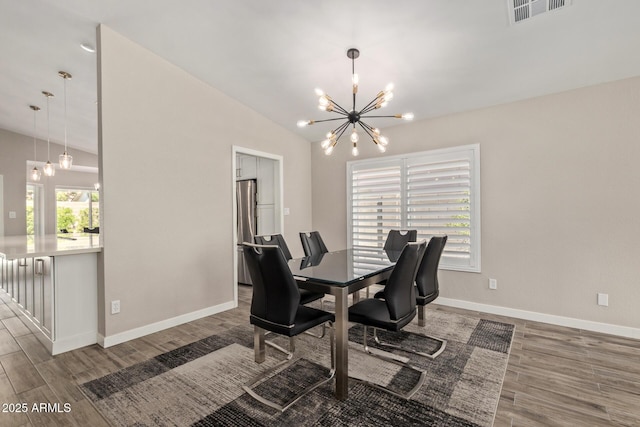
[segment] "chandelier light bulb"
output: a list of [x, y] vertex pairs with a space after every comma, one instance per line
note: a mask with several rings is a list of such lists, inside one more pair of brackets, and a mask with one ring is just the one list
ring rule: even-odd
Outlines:
[[394, 88], [394, 83], [390, 82], [390, 84], [389, 82], [385, 88], [385, 92], [389, 92], [393, 90]]
[[324, 92], [322, 89], [318, 88], [315, 89], [315, 94], [320, 97], [326, 94]]
[[389, 141], [387, 137], [380, 135], [378, 139], [378, 143], [382, 146], [387, 146]]
[[321, 144], [321, 148], [326, 149], [328, 148], [331, 143], [331, 140], [329, 139], [324, 139]]
[[414, 119], [414, 114], [411, 112], [407, 113], [402, 114], [401, 118], [405, 120], [409, 121]]
[[357, 149], [357, 145], [354, 141], [352, 151], [352, 153], [353, 156], [358, 156], [359, 154], [358, 147]]
[[325, 150], [325, 155], [330, 155], [332, 152], [334, 147], [335, 146], [332, 145], [328, 146]]
[[328, 97], [325, 95], [323, 95], [319, 97], [319, 105], [321, 106], [325, 106], [329, 105], [330, 101]]
[[383, 153], [386, 151], [386, 147], [380, 144], [377, 145], [380, 152]]
[[309, 120], [300, 120], [297, 122], [297, 126], [301, 128], [305, 127], [310, 124], [311, 124]]
[[353, 143], [357, 143], [359, 140], [359, 136], [355, 128], [355, 126], [352, 132], [350, 138]]

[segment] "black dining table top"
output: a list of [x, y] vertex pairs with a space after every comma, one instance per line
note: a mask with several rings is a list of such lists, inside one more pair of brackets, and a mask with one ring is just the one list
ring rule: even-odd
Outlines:
[[393, 268], [400, 252], [385, 251], [381, 248], [366, 248], [358, 247], [329, 252], [315, 256], [290, 259], [288, 264], [295, 278], [342, 286], [347, 286], [355, 282]]

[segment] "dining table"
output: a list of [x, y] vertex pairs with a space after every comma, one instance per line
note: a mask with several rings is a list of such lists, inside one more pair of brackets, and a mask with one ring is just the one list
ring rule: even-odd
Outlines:
[[386, 251], [382, 248], [372, 247], [354, 247], [301, 258], [295, 258], [288, 261], [290, 269], [300, 288], [335, 296], [335, 342], [336, 350], [335, 395], [340, 400], [346, 400], [348, 396], [348, 309], [349, 295], [353, 294], [352, 300], [356, 302], [359, 298], [359, 291], [372, 285], [385, 281], [390, 275], [399, 255], [398, 251]]

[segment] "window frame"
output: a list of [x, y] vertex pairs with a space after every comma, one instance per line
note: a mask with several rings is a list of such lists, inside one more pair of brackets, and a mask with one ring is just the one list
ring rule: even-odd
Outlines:
[[401, 228], [406, 230], [408, 219], [408, 174], [409, 164], [415, 164], [417, 159], [427, 163], [434, 163], [462, 156], [469, 162], [469, 216], [470, 243], [468, 260], [464, 263], [456, 263], [453, 257], [443, 256], [440, 263], [440, 268], [447, 270], [481, 273], [481, 199], [480, 170], [480, 144], [465, 145], [397, 155], [378, 158], [348, 161], [346, 169], [347, 179], [347, 202], [347, 244], [349, 248], [354, 248], [353, 211], [353, 181], [354, 171], [372, 169], [378, 167], [399, 165], [401, 170], [400, 211]]

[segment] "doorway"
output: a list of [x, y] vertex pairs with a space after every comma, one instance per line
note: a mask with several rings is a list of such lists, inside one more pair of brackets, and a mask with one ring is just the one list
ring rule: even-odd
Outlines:
[[[251, 240], [254, 235], [283, 233], [284, 228], [283, 207], [283, 160], [282, 156], [241, 147], [233, 146], [232, 155], [233, 186], [232, 190], [233, 198], [232, 202], [234, 233], [234, 286], [234, 298], [237, 305], [238, 282], [247, 283], [248, 273], [244, 266], [244, 261], [241, 248], [242, 240]], [[244, 198], [238, 196], [239, 182], [248, 182], [249, 180], [255, 188], [255, 202], [252, 202], [252, 209], [246, 210], [246, 206], [239, 207], [238, 203]], [[244, 237], [239, 237], [239, 222], [244, 225], [241, 229], [245, 229]], [[243, 218], [239, 220], [239, 212], [244, 215], [248, 211], [251, 219]], [[248, 222], [251, 232], [251, 236], [247, 237], [246, 230]]]

